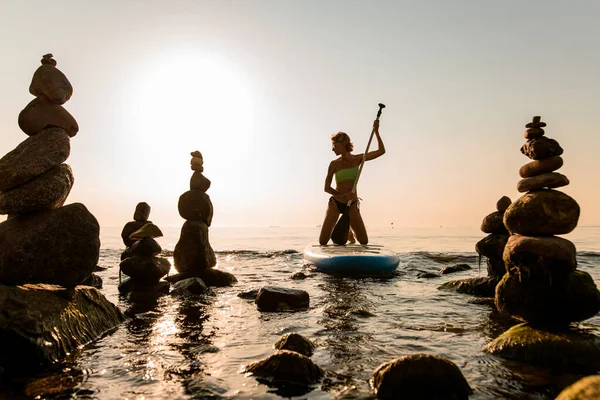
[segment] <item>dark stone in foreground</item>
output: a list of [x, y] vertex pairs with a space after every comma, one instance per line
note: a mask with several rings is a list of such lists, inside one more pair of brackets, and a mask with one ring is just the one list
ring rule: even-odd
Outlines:
[[75, 203], [57, 209], [19, 216], [0, 223], [0, 282], [9, 285], [43, 282], [69, 287], [73, 287], [84, 281], [94, 270], [98, 262], [100, 243], [98, 222], [83, 204]]
[[36, 369], [62, 359], [69, 353], [98, 338], [108, 330], [113, 328], [125, 319], [123, 314], [96, 289], [88, 286], [79, 286], [68, 292], [62, 287], [44, 284], [29, 284], [21, 286], [8, 286], [0, 285], [0, 345], [0, 366], [11, 371]]
[[49, 128], [21, 142], [16, 148], [5, 155], [0, 160], [0, 192], [19, 185], [43, 173], [53, 167], [61, 164], [67, 159], [70, 153], [70, 139], [67, 133], [63, 129], [57, 128]]
[[294, 351], [308, 357], [312, 356], [315, 346], [309, 339], [305, 338], [301, 335], [296, 333], [290, 333], [283, 336], [275, 343], [274, 347], [279, 350], [285, 350]]
[[274, 311], [292, 309], [292, 310], [305, 309], [309, 307], [309, 293], [303, 290], [269, 286], [265, 286], [260, 289], [255, 300], [255, 303], [260, 311]]
[[573, 329], [555, 332], [535, 328], [528, 324], [524, 323], [512, 327], [490, 343], [484, 347], [484, 351], [507, 359], [519, 361], [540, 366], [553, 368], [564, 371], [586, 373], [594, 373], [600, 370], [600, 340], [597, 336], [581, 332]]
[[580, 213], [580, 208], [576, 201], [571, 197], [564, 193], [556, 190], [547, 189], [526, 193], [513, 203], [506, 211], [504, 215], [504, 225], [508, 228], [509, 232], [530, 236], [545, 236], [566, 234], [570, 232], [576, 227]]
[[600, 375], [593, 375], [582, 378], [566, 388], [557, 396], [555, 400], [577, 400], [600, 399]]
[[318, 383], [324, 377], [324, 371], [309, 358], [294, 351], [280, 350], [268, 358], [245, 366], [245, 371], [252, 373], [255, 377], [264, 379], [274, 384], [302, 384], [306, 385]]
[[473, 391], [460, 370], [453, 362], [437, 356], [424, 354], [416, 354], [402, 357], [380, 365], [374, 372], [371, 383], [379, 399], [426, 399], [449, 400], [466, 400]]

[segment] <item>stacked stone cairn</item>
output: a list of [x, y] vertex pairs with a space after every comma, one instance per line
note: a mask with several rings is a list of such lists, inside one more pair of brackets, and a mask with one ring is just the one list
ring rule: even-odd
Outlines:
[[[155, 238], [164, 236], [159, 228], [148, 220], [151, 207], [146, 203], [139, 203], [134, 214], [134, 220], [126, 224], [122, 233], [122, 237], [126, 246], [130, 244], [121, 255], [120, 271], [129, 277], [119, 284], [119, 290], [121, 294], [128, 294], [130, 301], [141, 301], [154, 298], [158, 295], [169, 293], [169, 282], [160, 280], [167, 275], [171, 267], [170, 262], [166, 259], [158, 256], [162, 251], [161, 246], [156, 242]], [[136, 232], [130, 232], [131, 228], [142, 225]]]
[[204, 168], [204, 161], [202, 155], [199, 151], [192, 151], [191, 168], [193, 172], [190, 182], [190, 190], [180, 196], [178, 204], [178, 210], [181, 217], [186, 220], [182, 227], [180, 237], [174, 249], [174, 264], [178, 274], [169, 277], [169, 282], [176, 282], [183, 279], [194, 278], [201, 278], [207, 286], [229, 286], [238, 281], [232, 274], [214, 269], [217, 263], [216, 256], [210, 244], [208, 228], [211, 224], [213, 216], [213, 206], [209, 196], [206, 192], [210, 187], [211, 183], [203, 174]]
[[523, 179], [517, 185], [518, 191], [526, 193], [506, 209], [503, 221], [510, 234], [503, 253], [503, 258], [507, 271], [496, 289], [495, 302], [498, 310], [524, 322], [508, 330], [485, 348], [489, 352], [527, 362], [535, 362], [550, 366], [557, 365], [562, 367], [570, 365], [578, 368], [587, 367], [593, 370], [600, 368], [600, 342], [595, 336], [581, 334], [568, 327], [571, 323], [591, 318], [600, 310], [600, 293], [590, 275], [577, 269], [576, 250], [573, 242], [555, 235], [569, 234], [576, 227], [580, 213], [580, 207], [569, 195], [554, 189], [568, 185], [569, 181], [564, 175], [554, 172], [561, 167], [563, 150], [556, 140], [544, 136], [545, 123], [535, 116], [532, 122], [527, 124], [525, 134], [526, 142], [521, 149], [522, 153], [533, 160], [522, 167], [519, 172]]
[[77, 203], [63, 206], [74, 183], [71, 167], [64, 163], [70, 154], [70, 139], [78, 133], [78, 123], [62, 105], [72, 97], [73, 89], [68, 79], [56, 66], [56, 62], [51, 54], [45, 54], [41, 61], [41, 65], [34, 73], [29, 90], [35, 97], [18, 115], [18, 125], [29, 137], [0, 159], [0, 214], [8, 215], [8, 219], [0, 224], [0, 310], [0, 326], [6, 337], [20, 338], [0, 344], [0, 371], [4, 366], [4, 361], [8, 360], [11, 371], [21, 365], [26, 368], [40, 366], [60, 359], [79, 346], [94, 339], [123, 320], [121, 312], [93, 287], [82, 285], [96, 269], [100, 246], [98, 221], [83, 204]]
[[481, 230], [488, 235], [477, 243], [475, 247], [476, 251], [479, 255], [487, 258], [487, 275], [489, 276], [449, 281], [440, 286], [443, 289], [453, 289], [460, 293], [475, 295], [481, 297], [486, 297], [491, 299], [495, 297], [495, 289], [497, 285], [506, 272], [506, 268], [503, 259], [503, 255], [504, 249], [509, 237], [508, 231], [504, 225], [503, 219], [506, 209], [510, 206], [511, 202], [510, 197], [504, 196], [496, 202], [496, 211], [491, 213], [484, 218], [481, 224]]

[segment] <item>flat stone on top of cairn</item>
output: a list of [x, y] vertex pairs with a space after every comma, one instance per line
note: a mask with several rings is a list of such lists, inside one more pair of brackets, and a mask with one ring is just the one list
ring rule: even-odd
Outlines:
[[[514, 328], [502, 334], [484, 349], [491, 353], [525, 362], [543, 362], [543, 365], [560, 364], [560, 355], [552, 350], [555, 337], [569, 334], [574, 337], [564, 343], [560, 353], [570, 353], [569, 347], [576, 351], [581, 344], [578, 338], [583, 336], [569, 329], [569, 324], [591, 318], [600, 310], [600, 293], [590, 275], [577, 269], [576, 250], [571, 241], [553, 235], [567, 234], [576, 227], [580, 212], [579, 206], [575, 200], [566, 194], [548, 187], [544, 187], [535, 186], [509, 206], [504, 215], [504, 223], [511, 235], [502, 255], [508, 271], [496, 288], [495, 303], [498, 310], [527, 323], [527, 335], [522, 335]], [[552, 168], [562, 165], [562, 160], [556, 157], [562, 153], [562, 149], [556, 140], [543, 137], [529, 139], [521, 149], [522, 153], [538, 162], [538, 166], [551, 159]], [[529, 168], [521, 167], [520, 176], [526, 170], [527, 179], [538, 179], [543, 182], [549, 168], [541, 169]], [[519, 352], [503, 351], [507, 342], [514, 348], [519, 348]], [[535, 355], [542, 349], [549, 355], [543, 360]], [[534, 117], [532, 124], [541, 127], [540, 117]], [[541, 329], [552, 329], [553, 335], [546, 334]], [[600, 355], [600, 351], [596, 351], [596, 359]], [[540, 146], [540, 139], [546, 139]], [[565, 176], [563, 183], [569, 183]]]

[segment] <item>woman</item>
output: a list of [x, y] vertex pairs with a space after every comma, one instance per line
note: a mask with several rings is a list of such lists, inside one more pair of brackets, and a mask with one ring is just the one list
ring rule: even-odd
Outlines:
[[[326, 245], [338, 220], [339, 214], [345, 211], [348, 201], [352, 201], [349, 212], [350, 220], [350, 225], [358, 242], [364, 245], [368, 244], [368, 237], [365, 226], [359, 211], [359, 203], [356, 191], [352, 191], [357, 178], [363, 154], [352, 154], [354, 146], [347, 134], [343, 132], [339, 132], [331, 136], [333, 152], [339, 157], [330, 163], [325, 181], [324, 191], [332, 195], [329, 201], [328, 206], [318, 242], [322, 245]], [[385, 153], [385, 148], [379, 133], [379, 120], [376, 119], [373, 124], [373, 130], [377, 140], [378, 150], [368, 152], [364, 160], [368, 161], [377, 158]], [[336, 190], [331, 185], [334, 175], [336, 179]]]

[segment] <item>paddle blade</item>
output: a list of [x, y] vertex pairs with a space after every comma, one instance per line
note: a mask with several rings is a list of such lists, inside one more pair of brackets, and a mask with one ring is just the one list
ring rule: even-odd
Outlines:
[[334, 244], [339, 245], [343, 245], [347, 244], [350, 225], [349, 208], [347, 208], [338, 221], [336, 225], [333, 230], [331, 238]]

